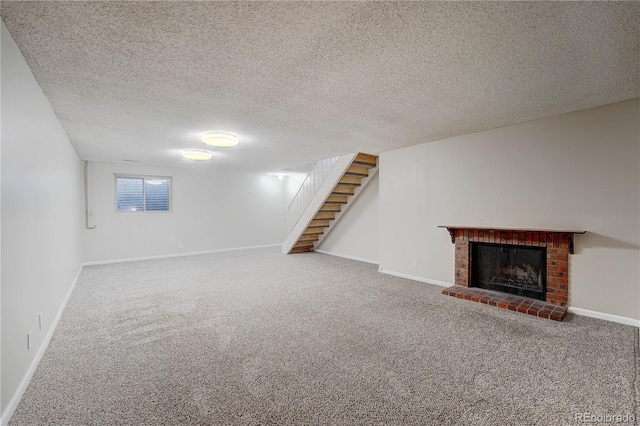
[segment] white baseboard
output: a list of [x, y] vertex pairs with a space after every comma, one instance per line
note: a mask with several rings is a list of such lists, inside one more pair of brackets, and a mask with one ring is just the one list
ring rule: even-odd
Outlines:
[[452, 283], [445, 282], [421, 277], [408, 274], [401, 273], [389, 270], [383, 268], [379, 268], [379, 272], [389, 275], [398, 277], [412, 280], [422, 282], [439, 286], [444, 287], [449, 287], [453, 285]]
[[580, 308], [572, 307], [568, 307], [568, 311], [577, 315], [585, 316], [609, 321], [637, 327], [640, 327], [640, 320], [599, 312]]
[[83, 266], [89, 266], [109, 264], [150, 260], [180, 257], [191, 256], [215, 253], [262, 248], [281, 246], [282, 243], [239, 247], [233, 248], [219, 249], [195, 252], [181, 253], [140, 257], [106, 260], [83, 262]]
[[5, 410], [2, 414], [0, 422], [3, 426], [7, 425], [10, 419], [18, 405], [32, 378], [34, 373], [42, 358], [49, 344], [64, 310], [74, 290], [84, 265], [80, 265], [75, 277], [59, 309], [57, 314], [52, 323], [50, 328], [30, 366]]
[[313, 252], [329, 255], [348, 259], [377, 265], [380, 263], [378, 261], [374, 260], [368, 259], [352, 256], [341, 254], [336, 253], [323, 250], [317, 250], [317, 249]]
[[[568, 310], [577, 315], [585, 316], [633, 326], [640, 327], [640, 320], [610, 314], [573, 307], [569, 307]], [[407, 274], [386, 270], [380, 267], [379, 272], [397, 277], [404, 278], [445, 287], [451, 287], [454, 284]]]

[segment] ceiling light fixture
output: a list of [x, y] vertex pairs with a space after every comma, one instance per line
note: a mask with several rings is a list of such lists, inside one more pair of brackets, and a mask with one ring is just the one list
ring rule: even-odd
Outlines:
[[218, 147], [229, 147], [237, 145], [239, 142], [238, 138], [234, 135], [230, 133], [224, 132], [208, 132], [203, 135], [202, 140], [205, 144]]
[[287, 172], [268, 172], [267, 175], [276, 177], [278, 180], [282, 180], [286, 178], [291, 174]]
[[182, 151], [182, 156], [188, 159], [200, 161], [210, 160], [212, 157], [212, 153], [208, 151], [204, 150], [190, 149], [192, 150], [186, 150]]

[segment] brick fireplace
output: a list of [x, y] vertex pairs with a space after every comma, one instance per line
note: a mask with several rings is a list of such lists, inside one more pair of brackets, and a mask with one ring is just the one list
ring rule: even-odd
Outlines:
[[[444, 294], [464, 299], [471, 300], [503, 308], [561, 321], [566, 314], [566, 307], [568, 302], [569, 276], [568, 262], [570, 254], [574, 254], [574, 234], [582, 234], [586, 231], [564, 230], [513, 229], [457, 226], [439, 226], [448, 229], [455, 247], [455, 286], [444, 290]], [[521, 252], [537, 250], [545, 258], [538, 271], [528, 264], [518, 267], [517, 272], [501, 291], [495, 291], [499, 286], [479, 284], [478, 269], [474, 267], [474, 256], [480, 246], [506, 251], [517, 252], [519, 247]], [[540, 288], [544, 289], [537, 301], [531, 297], [531, 293], [517, 289], [509, 289], [511, 281], [515, 281], [516, 274], [522, 282], [530, 281], [532, 285], [534, 280], [540, 281]]]

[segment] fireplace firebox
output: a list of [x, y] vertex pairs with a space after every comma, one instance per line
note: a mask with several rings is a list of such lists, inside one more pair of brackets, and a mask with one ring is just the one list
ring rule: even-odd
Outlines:
[[471, 269], [470, 286], [509, 293], [544, 301], [546, 300], [546, 248], [471, 242]]

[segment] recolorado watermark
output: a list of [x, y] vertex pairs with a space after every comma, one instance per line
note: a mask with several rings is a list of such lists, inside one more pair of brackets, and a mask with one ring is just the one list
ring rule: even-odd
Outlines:
[[574, 413], [574, 423], [595, 424], [615, 424], [634, 423], [636, 419], [635, 415], [630, 413], [622, 414], [594, 413], [584, 412], [579, 413]]

